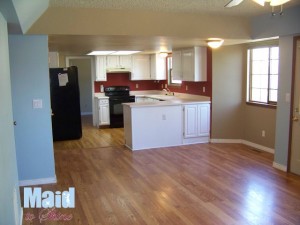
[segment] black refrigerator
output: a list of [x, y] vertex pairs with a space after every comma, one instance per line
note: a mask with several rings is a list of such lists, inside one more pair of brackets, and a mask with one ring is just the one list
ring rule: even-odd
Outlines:
[[65, 140], [80, 139], [82, 136], [81, 113], [80, 110], [80, 98], [78, 78], [78, 70], [76, 66], [72, 66], [67, 68], [50, 68], [49, 74], [50, 78], [50, 88], [52, 116], [52, 125], [53, 141], [60, 141]]

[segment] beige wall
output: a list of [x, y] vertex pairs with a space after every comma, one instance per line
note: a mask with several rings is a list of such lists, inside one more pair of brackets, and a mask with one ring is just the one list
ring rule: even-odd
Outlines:
[[[265, 108], [251, 105], [246, 105], [246, 95], [247, 69], [246, 65], [247, 57], [247, 45], [236, 45], [232, 46], [223, 47], [218, 50], [213, 51], [213, 81], [212, 104], [212, 139], [241, 139], [267, 147], [274, 148], [275, 144], [276, 114], [276, 109]], [[266, 135], [262, 138], [262, 130], [264, 130]]]

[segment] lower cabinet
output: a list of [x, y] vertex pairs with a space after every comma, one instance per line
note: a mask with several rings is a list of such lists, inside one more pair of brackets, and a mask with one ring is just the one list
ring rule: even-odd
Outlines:
[[108, 125], [110, 124], [110, 117], [109, 104], [109, 100], [107, 99], [99, 99], [98, 102], [98, 121], [97, 125], [99, 126]]
[[202, 103], [204, 104], [198, 104], [184, 105], [184, 135], [183, 133], [184, 139], [184, 143], [192, 143], [207, 142], [209, 141], [210, 131], [210, 104]]

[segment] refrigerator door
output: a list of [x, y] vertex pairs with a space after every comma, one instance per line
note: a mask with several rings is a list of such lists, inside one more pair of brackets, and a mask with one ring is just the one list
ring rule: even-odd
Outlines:
[[82, 137], [81, 115], [80, 110], [79, 83], [78, 85], [78, 72], [77, 67], [73, 66], [67, 68], [50, 68], [50, 87], [51, 97], [52, 119], [52, 126], [53, 140], [56, 141], [78, 139]]

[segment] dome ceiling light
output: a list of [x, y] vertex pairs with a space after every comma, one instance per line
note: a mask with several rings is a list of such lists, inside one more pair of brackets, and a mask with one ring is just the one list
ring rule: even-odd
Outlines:
[[223, 39], [215, 38], [211, 38], [207, 40], [207, 45], [212, 48], [214, 49], [218, 48], [222, 45], [224, 41]]

